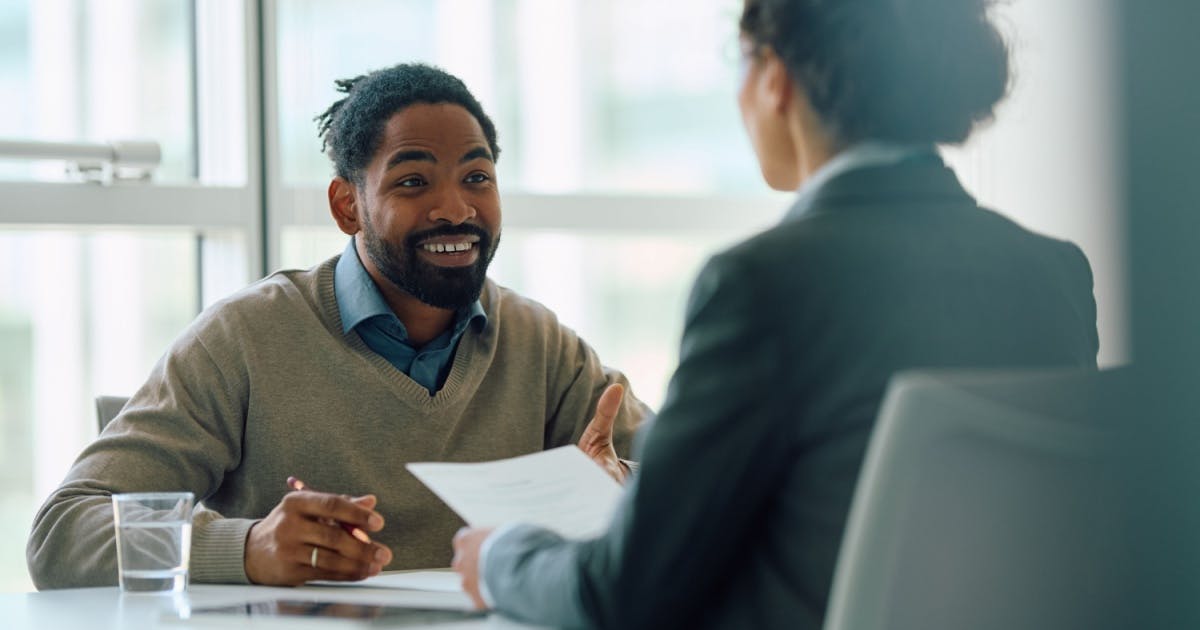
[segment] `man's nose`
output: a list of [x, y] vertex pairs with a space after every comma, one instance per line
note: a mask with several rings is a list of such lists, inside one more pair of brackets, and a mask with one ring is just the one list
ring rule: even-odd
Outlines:
[[429, 213], [429, 220], [433, 222], [447, 222], [453, 225], [459, 225], [475, 217], [477, 212], [474, 207], [458, 189], [448, 189], [439, 196], [435, 205]]

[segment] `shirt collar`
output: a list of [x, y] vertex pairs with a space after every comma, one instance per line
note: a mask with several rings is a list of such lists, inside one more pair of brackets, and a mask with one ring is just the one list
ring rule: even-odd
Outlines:
[[[352, 236], [335, 267], [334, 280], [335, 296], [343, 326], [343, 333], [347, 333], [365, 321], [378, 316], [391, 317], [404, 330], [403, 324], [396, 317], [360, 260]], [[478, 299], [471, 304], [458, 310], [455, 315], [454, 334], [460, 334], [470, 322], [479, 320], [483, 326], [487, 321], [487, 315]]]
[[480, 300], [477, 299], [467, 307], [458, 310], [456, 314], [455, 331], [455, 335], [461, 334], [464, 329], [470, 324], [477, 321], [480, 329], [487, 323], [487, 317]]
[[803, 213], [810, 206], [818, 191], [831, 180], [848, 172], [864, 168], [892, 165], [922, 154], [936, 154], [936, 149], [928, 145], [906, 145], [872, 141], [866, 141], [854, 145], [838, 153], [804, 181], [798, 191], [798, 198], [793, 207], [796, 212], [790, 212], [789, 216]]

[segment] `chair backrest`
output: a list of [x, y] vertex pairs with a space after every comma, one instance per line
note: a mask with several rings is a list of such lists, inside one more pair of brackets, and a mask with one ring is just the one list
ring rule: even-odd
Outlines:
[[95, 398], [98, 426], [100, 433], [116, 417], [128, 401], [129, 397], [100, 395]]
[[826, 616], [825, 630], [913, 630], [1113, 627], [1107, 603], [1119, 600], [1120, 527], [1104, 477], [1112, 474], [1113, 420], [1105, 417], [1105, 398], [1120, 395], [1110, 384], [1121, 376], [1110, 372], [1044, 371], [1032, 372], [909, 372], [892, 379], [864, 463], [847, 523]]

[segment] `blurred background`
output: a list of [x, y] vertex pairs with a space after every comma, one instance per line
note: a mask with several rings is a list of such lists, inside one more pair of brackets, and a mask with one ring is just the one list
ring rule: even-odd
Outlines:
[[[0, 139], [78, 142], [142, 139], [159, 143], [163, 161], [149, 179], [91, 181], [61, 161], [0, 159], [0, 514], [0, 591], [30, 590], [23, 549], [33, 513], [95, 432], [94, 396], [133, 393], [172, 339], [208, 304], [277, 268], [307, 267], [340, 252], [346, 240], [329, 219], [324, 191], [331, 174], [312, 119], [338, 97], [332, 82], [406, 60], [434, 63], [463, 78], [496, 122], [502, 151], [497, 173], [504, 200], [504, 238], [491, 273], [496, 280], [549, 305], [611, 364], [628, 374], [639, 397], [657, 407], [675, 361], [684, 301], [698, 266], [713, 252], [777, 221], [791, 198], [763, 186], [736, 109], [738, 0], [113, 0], [0, 0]], [[1100, 363], [1110, 367], [1130, 360], [1127, 254], [1121, 213], [1113, 19], [1104, 0], [1010, 0], [995, 16], [1013, 48], [1014, 89], [996, 119], [966, 146], [943, 151], [981, 201], [1037, 231], [1072, 240], [1085, 249], [1093, 267], [1101, 337]]]

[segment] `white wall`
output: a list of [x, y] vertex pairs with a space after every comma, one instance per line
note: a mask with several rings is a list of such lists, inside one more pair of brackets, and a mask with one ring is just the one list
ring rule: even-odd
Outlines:
[[1033, 230], [1076, 242], [1087, 254], [1094, 273], [1101, 346], [1100, 365], [1120, 364], [1130, 359], [1124, 218], [1120, 210], [1117, 172], [1114, 47], [1108, 0], [1012, 0], [997, 12], [998, 23], [1008, 38], [1013, 51], [1014, 88], [999, 110], [995, 124], [980, 131], [965, 148], [945, 151], [964, 183], [985, 205], [997, 209]]

